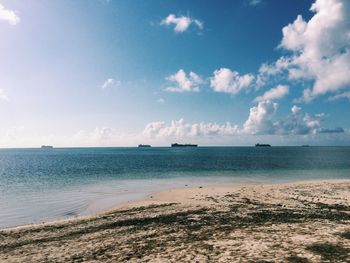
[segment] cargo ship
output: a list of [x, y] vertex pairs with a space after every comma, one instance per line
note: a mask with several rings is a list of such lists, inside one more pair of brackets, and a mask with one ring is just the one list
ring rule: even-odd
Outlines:
[[43, 145], [42, 144], [41, 149], [51, 149], [54, 147], [50, 145]]
[[139, 143], [138, 148], [147, 148], [151, 147], [151, 145], [145, 144], [140, 144]]
[[271, 145], [269, 144], [262, 144], [258, 143], [254, 145], [256, 146], [254, 147], [271, 147]]
[[172, 146], [170, 147], [198, 147], [198, 145], [196, 144], [184, 144], [174, 143], [170, 145]]

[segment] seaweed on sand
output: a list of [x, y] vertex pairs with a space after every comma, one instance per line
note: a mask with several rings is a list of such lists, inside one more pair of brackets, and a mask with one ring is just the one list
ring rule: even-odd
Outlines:
[[317, 243], [307, 246], [307, 250], [309, 250], [316, 254], [320, 255], [323, 260], [325, 260], [333, 262], [336, 260], [340, 260], [342, 261], [347, 259], [350, 254], [350, 249], [344, 247], [338, 244], [324, 243]]

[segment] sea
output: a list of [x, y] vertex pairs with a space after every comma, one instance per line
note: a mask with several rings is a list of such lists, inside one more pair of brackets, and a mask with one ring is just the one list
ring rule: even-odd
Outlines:
[[140, 148], [64, 148], [42, 149], [0, 149], [0, 228], [10, 227], [59, 219], [93, 214], [117, 205], [144, 198], [154, 192], [180, 187], [193, 187], [209, 185], [217, 185], [233, 183], [278, 183], [304, 180], [325, 179], [350, 179], [350, 147], [192, 147], [180, 148], [162, 147]]

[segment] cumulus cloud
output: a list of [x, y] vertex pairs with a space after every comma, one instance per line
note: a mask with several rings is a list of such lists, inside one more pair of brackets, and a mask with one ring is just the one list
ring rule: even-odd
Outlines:
[[289, 135], [293, 134], [297, 135], [316, 134], [320, 132], [321, 126], [320, 128], [321, 123], [324, 119], [324, 114], [311, 115], [307, 113], [302, 115], [299, 108], [291, 107], [292, 114], [288, 116], [284, 119], [278, 121], [274, 123], [274, 134]]
[[306, 113], [304, 114], [301, 112], [302, 108], [295, 105], [291, 108], [291, 114], [290, 114], [283, 118], [279, 119], [273, 118], [278, 108], [278, 104], [270, 101], [260, 101], [257, 106], [251, 108], [249, 117], [243, 126], [243, 133], [259, 135], [302, 135], [326, 133], [342, 133], [346, 131], [342, 128], [337, 128], [331, 129], [322, 127], [322, 123], [326, 119], [326, 115], [323, 113], [313, 115]]
[[[36, 147], [43, 144], [52, 145], [59, 147], [76, 146], [94, 147], [97, 146], [135, 146], [141, 143], [145, 143], [155, 145], [169, 145], [170, 142], [178, 141], [187, 142], [197, 142], [201, 144], [220, 145], [232, 144], [234, 142], [245, 145], [254, 143], [262, 138], [267, 138], [272, 141], [276, 141], [280, 140], [280, 144], [285, 144], [292, 138], [293, 144], [303, 141], [308, 144], [312, 140], [313, 144], [339, 144], [350, 141], [350, 132], [340, 127], [332, 128], [323, 127], [322, 123], [326, 117], [324, 113], [313, 115], [301, 112], [301, 108], [296, 109], [294, 106], [291, 110], [291, 114], [281, 119], [276, 119], [275, 114], [278, 108], [278, 104], [268, 101], [264, 101], [253, 107], [246, 122], [241, 126], [227, 122], [222, 124], [201, 122], [199, 123], [188, 123], [183, 119], [173, 121], [169, 124], [161, 121], [148, 123], [142, 132], [132, 133], [120, 133], [117, 129], [110, 127], [98, 127], [92, 130], [81, 130], [71, 135], [40, 134], [32, 132], [24, 127], [14, 127], [8, 130], [0, 129], [0, 144], [4, 147]], [[282, 135], [289, 135], [285, 137]]]
[[14, 11], [7, 9], [1, 4], [0, 5], [0, 20], [3, 20], [7, 22], [11, 25], [15, 25], [19, 23], [20, 21], [20, 19]]
[[[350, 80], [350, 1], [344, 0], [317, 0], [312, 5], [310, 10], [316, 14], [308, 21], [305, 21], [301, 15], [298, 15], [295, 21], [282, 29], [283, 36], [280, 47], [293, 53], [288, 59], [287, 63], [283, 68], [288, 70], [289, 79], [294, 80], [304, 80], [313, 82], [312, 88], [306, 90], [303, 94], [302, 100], [308, 102], [317, 96], [328, 93], [336, 92], [342, 89], [349, 88]], [[277, 72], [279, 67], [274, 67]]]
[[116, 80], [112, 78], [109, 78], [102, 84], [101, 89], [106, 89], [114, 86], [118, 86], [122, 83], [118, 80]]
[[196, 123], [192, 124], [186, 123], [184, 119], [174, 120], [167, 126], [165, 122], [152, 122], [146, 125], [143, 134], [148, 137], [168, 137], [177, 138], [192, 137], [201, 136], [234, 135], [238, 133], [238, 126], [234, 125], [233, 127], [230, 123], [228, 123], [221, 125], [214, 123]]
[[193, 19], [188, 16], [180, 16], [178, 17], [174, 14], [169, 14], [167, 17], [162, 20], [160, 24], [169, 26], [172, 25], [174, 26], [174, 31], [178, 33], [180, 33], [184, 32], [189, 29], [190, 26], [193, 25], [197, 27], [199, 29], [203, 29], [203, 22], [197, 19]]
[[269, 134], [273, 133], [273, 127], [272, 118], [278, 107], [278, 104], [270, 101], [260, 101], [257, 106], [250, 108], [250, 113], [248, 118], [244, 124], [243, 126], [243, 130], [245, 133], [254, 134]]
[[189, 74], [186, 74], [184, 70], [180, 69], [178, 72], [166, 78], [171, 83], [175, 84], [174, 86], [170, 86], [166, 88], [166, 91], [171, 92], [176, 92], [180, 93], [185, 92], [198, 92], [199, 90], [199, 85], [203, 83], [203, 81], [201, 77], [195, 73], [191, 71]]
[[231, 71], [230, 69], [226, 68], [221, 68], [219, 69], [214, 71], [213, 75], [215, 76], [211, 77], [210, 84], [214, 91], [232, 94], [236, 94], [245, 89], [249, 88], [254, 80], [254, 76], [250, 74], [241, 75], [236, 71]]
[[256, 97], [255, 100], [255, 101], [274, 100], [280, 99], [286, 96], [289, 92], [289, 86], [285, 85], [278, 85], [278, 86], [267, 91], [261, 96]]
[[210, 123], [187, 123], [184, 119], [174, 120], [168, 125], [164, 122], [160, 121], [147, 124], [142, 134], [147, 138], [184, 138], [207, 137], [233, 136], [256, 135], [299, 135], [333, 133], [342, 133], [346, 131], [342, 128], [329, 129], [321, 126], [326, 117], [323, 113], [312, 115], [307, 113], [303, 114], [300, 107], [294, 105], [291, 109], [291, 114], [281, 119], [276, 119], [275, 114], [278, 108], [278, 104], [271, 101], [262, 101], [250, 109], [249, 115], [242, 127], [228, 122], [224, 124]]

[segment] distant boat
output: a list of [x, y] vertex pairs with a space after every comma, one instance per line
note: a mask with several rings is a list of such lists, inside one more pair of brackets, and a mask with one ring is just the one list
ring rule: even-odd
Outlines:
[[145, 144], [140, 144], [139, 143], [138, 148], [147, 148], [151, 147], [151, 145]]
[[196, 144], [184, 144], [174, 143], [170, 145], [172, 146], [170, 147], [198, 147], [198, 145]]
[[262, 144], [258, 143], [254, 145], [256, 146], [254, 147], [271, 147], [271, 145], [269, 144]]
[[53, 147], [54, 146], [47, 145], [43, 145], [42, 144], [41, 149], [52, 149]]

